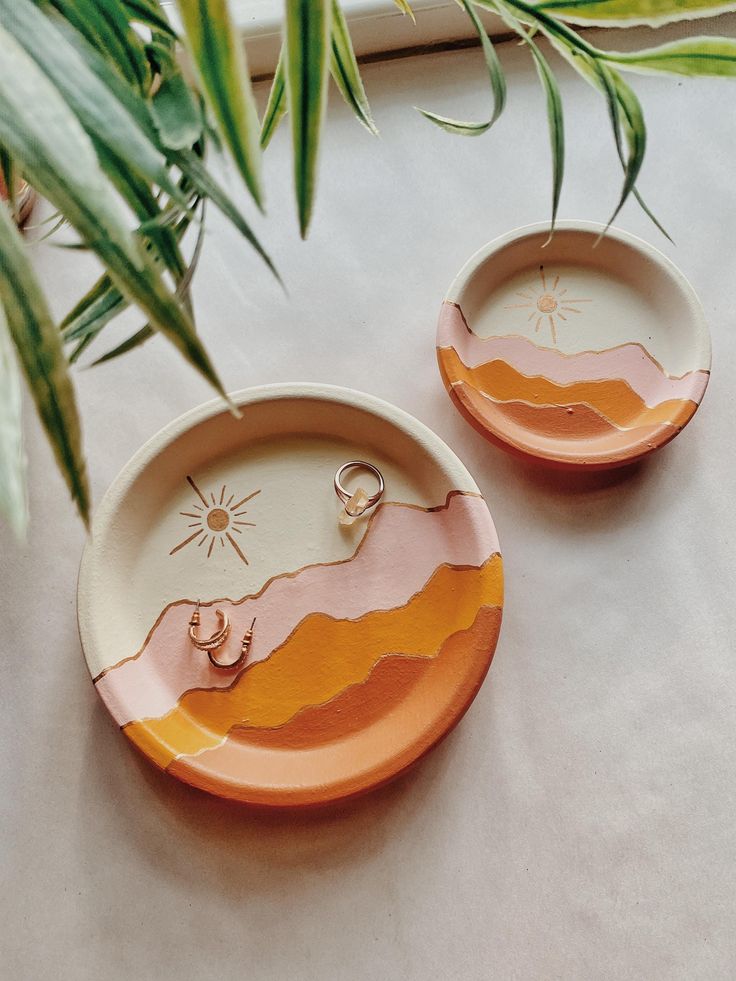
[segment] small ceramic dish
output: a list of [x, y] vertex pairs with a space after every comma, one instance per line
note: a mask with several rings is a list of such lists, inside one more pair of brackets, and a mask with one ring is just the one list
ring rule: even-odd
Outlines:
[[593, 222], [560, 221], [550, 242], [548, 223], [525, 226], [493, 241], [470, 258], [452, 283], [441, 308], [437, 337], [437, 355], [444, 384], [463, 416], [487, 439], [516, 454], [558, 467], [600, 469], [631, 463], [669, 442], [690, 421], [706, 390], [711, 362], [710, 338], [703, 311], [693, 288], [669, 259], [642, 240], [612, 227], [599, 242], [604, 226]]
[[[438, 437], [406, 413], [370, 396], [324, 385], [282, 385], [248, 390], [232, 396], [243, 416], [236, 420], [219, 400], [197, 408], [160, 431], [123, 469], [100, 504], [79, 573], [78, 612], [82, 644], [95, 687], [124, 733], [151, 761], [174, 776], [219, 796], [276, 807], [321, 804], [359, 794], [397, 775], [425, 754], [460, 720], [484, 679], [496, 646], [502, 607], [502, 566], [495, 530], [486, 504], [464, 466]], [[376, 506], [347, 525], [340, 520], [345, 507], [335, 494], [334, 477], [341, 464], [368, 460], [385, 479], [385, 492]], [[220, 669], [192, 641], [187, 631], [199, 599], [201, 620], [196, 637], [209, 637], [228, 616], [232, 628], [216, 657], [223, 663], [237, 660], [242, 638], [253, 629], [246, 661], [236, 668]], [[343, 477], [352, 493], [359, 473]]]

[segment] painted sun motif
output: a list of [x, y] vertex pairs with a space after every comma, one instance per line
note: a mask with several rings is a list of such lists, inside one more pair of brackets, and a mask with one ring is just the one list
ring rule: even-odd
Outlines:
[[192, 519], [188, 527], [195, 530], [169, 552], [170, 556], [191, 543], [195, 543], [199, 548], [208, 542], [207, 559], [211, 556], [217, 542], [224, 549], [228, 543], [244, 563], [248, 565], [248, 559], [233, 535], [242, 535], [244, 527], [255, 527], [255, 523], [242, 519], [248, 512], [242, 506], [261, 492], [260, 488], [234, 503], [235, 492], [225, 500], [228, 490], [223, 484], [218, 497], [214, 492], [209, 492], [209, 499], [198, 487], [191, 476], [187, 475], [186, 479], [202, 503], [191, 504], [192, 511], [179, 512], [183, 517]]
[[531, 283], [515, 294], [524, 301], [509, 305], [504, 309], [524, 309], [530, 311], [527, 319], [528, 323], [536, 318], [535, 332], [539, 332], [544, 321], [549, 325], [553, 344], [557, 344], [557, 332], [558, 320], [564, 322], [568, 320], [567, 314], [579, 314], [583, 312], [576, 305], [592, 302], [590, 298], [569, 298], [567, 288], [563, 288], [560, 282], [560, 275], [553, 276], [545, 273], [544, 266], [539, 266], [541, 289], [538, 283]]

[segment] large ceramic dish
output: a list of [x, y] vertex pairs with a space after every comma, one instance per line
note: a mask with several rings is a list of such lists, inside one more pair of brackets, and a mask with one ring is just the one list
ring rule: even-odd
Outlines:
[[[502, 569], [495, 530], [487, 507], [470, 475], [444, 442], [408, 414], [370, 396], [325, 386], [289, 385], [247, 390], [232, 397], [243, 413], [238, 421], [217, 401], [193, 410], [158, 433], [124, 468], [101, 503], [81, 565], [78, 606], [81, 641], [96, 689], [129, 739], [158, 766], [185, 781], [218, 795], [264, 805], [309, 805], [345, 798], [390, 779], [424, 754], [459, 720], [480, 687], [496, 646], [502, 607]], [[331, 484], [337, 467], [354, 458], [376, 463], [385, 477], [386, 491], [380, 505], [346, 529], [337, 521], [341, 508]], [[220, 671], [187, 639], [188, 622], [197, 598], [202, 600], [202, 632], [215, 631], [215, 607], [228, 613], [234, 628], [219, 659], [234, 660], [244, 631], [257, 618], [249, 660], [240, 670]]]
[[448, 392], [465, 418], [488, 439], [519, 455], [560, 467], [599, 469], [631, 463], [670, 441], [689, 421], [699, 405], [708, 382], [711, 358], [709, 333], [697, 295], [679, 270], [661, 252], [621, 230], [612, 229], [598, 242], [603, 226], [596, 223], [561, 221], [550, 243], [548, 224], [529, 225], [493, 241], [471, 257], [455, 279], [443, 303], [438, 326], [437, 351], [441, 374]]

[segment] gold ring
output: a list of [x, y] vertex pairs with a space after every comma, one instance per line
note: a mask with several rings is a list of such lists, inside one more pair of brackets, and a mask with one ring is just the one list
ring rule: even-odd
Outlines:
[[[334, 489], [339, 499], [345, 506], [345, 510], [350, 517], [355, 517], [359, 516], [369, 509], [376, 505], [383, 495], [385, 487], [384, 479], [379, 469], [366, 461], [354, 460], [343, 464], [337, 471], [334, 478]], [[353, 501], [355, 495], [346, 489], [341, 482], [343, 475], [350, 469], [366, 469], [374, 475], [378, 482], [378, 489], [373, 495], [364, 497], [359, 503]]]

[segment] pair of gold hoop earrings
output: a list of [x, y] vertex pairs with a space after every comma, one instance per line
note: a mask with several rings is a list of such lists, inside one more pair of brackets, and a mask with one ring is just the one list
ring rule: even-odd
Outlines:
[[198, 649], [207, 653], [209, 660], [214, 667], [223, 670], [228, 670], [237, 668], [243, 664], [247, 657], [252, 643], [256, 618], [254, 618], [250, 626], [243, 635], [240, 654], [235, 661], [223, 662], [215, 657], [214, 652], [224, 645], [231, 633], [231, 624], [228, 616], [220, 608], [215, 611], [220, 624], [217, 630], [210, 637], [201, 637], [198, 632], [201, 623], [200, 610], [200, 603], [198, 599], [196, 607], [189, 622], [188, 634], [193, 645]]

